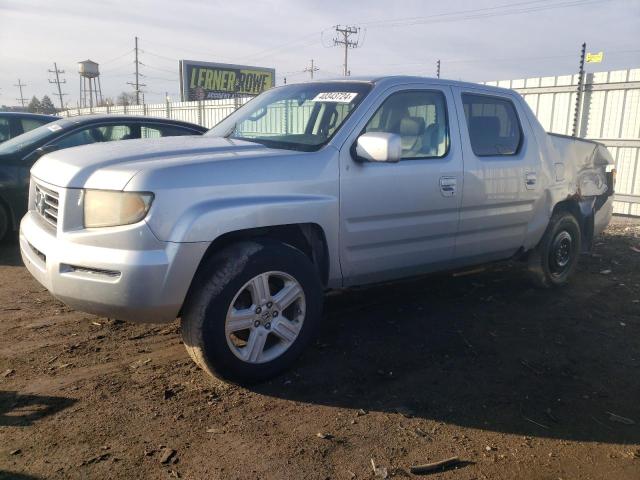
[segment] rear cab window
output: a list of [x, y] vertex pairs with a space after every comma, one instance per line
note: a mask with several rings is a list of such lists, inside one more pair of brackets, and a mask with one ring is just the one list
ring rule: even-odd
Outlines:
[[4, 117], [0, 117], [0, 142], [3, 142], [11, 138], [10, 123], [9, 118]]
[[41, 119], [24, 118], [20, 119], [21, 129], [23, 133], [24, 133], [39, 127], [49, 122], [45, 120]]
[[187, 128], [173, 125], [161, 125], [155, 124], [153, 125], [141, 125], [141, 138], [156, 138], [172, 136], [184, 136], [197, 135], [199, 132]]
[[509, 156], [517, 154], [522, 142], [522, 128], [513, 102], [507, 98], [482, 94], [476, 94], [462, 93], [462, 101], [472, 149], [476, 156]]

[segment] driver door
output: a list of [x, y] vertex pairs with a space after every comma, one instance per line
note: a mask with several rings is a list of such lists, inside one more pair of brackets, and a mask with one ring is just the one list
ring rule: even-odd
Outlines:
[[[370, 110], [341, 149], [340, 200], [340, 259], [345, 285], [369, 283], [419, 274], [439, 269], [453, 259], [462, 187], [462, 155], [452, 93], [448, 86], [421, 85], [391, 88]], [[355, 160], [352, 151], [358, 136], [367, 132], [386, 132], [400, 135], [403, 149], [402, 158], [398, 163], [378, 162], [363, 162]]]

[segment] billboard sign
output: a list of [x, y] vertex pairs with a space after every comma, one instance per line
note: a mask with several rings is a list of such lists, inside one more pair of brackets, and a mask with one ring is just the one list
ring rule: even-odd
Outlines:
[[225, 99], [230, 99], [238, 97], [255, 96], [275, 86], [275, 69], [249, 66], [181, 60], [180, 65], [181, 85], [181, 95], [182, 101]]

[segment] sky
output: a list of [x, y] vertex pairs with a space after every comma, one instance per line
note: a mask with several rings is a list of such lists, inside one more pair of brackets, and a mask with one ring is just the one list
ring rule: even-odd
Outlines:
[[304, 72], [312, 58], [317, 67], [316, 78], [334, 78], [342, 75], [343, 49], [333, 45], [336, 24], [360, 26], [359, 34], [351, 37], [359, 46], [349, 50], [349, 69], [352, 75], [405, 74], [435, 76], [437, 59], [441, 60], [441, 77], [459, 80], [484, 81], [577, 73], [580, 45], [585, 41], [589, 52], [604, 51], [604, 62], [587, 66], [587, 71], [597, 71], [640, 68], [640, 0], [325, 0], [319, 1], [297, 0], [229, 1], [207, 0], [0, 0], [0, 105], [18, 105], [18, 78], [24, 83], [24, 97], [49, 95], [56, 104], [55, 85], [49, 83], [54, 62], [63, 70], [65, 103], [74, 107], [78, 99], [79, 82], [77, 62], [88, 58], [100, 64], [103, 96], [115, 99], [122, 91], [133, 92], [128, 82], [134, 81], [134, 37], [138, 35], [146, 104], [163, 101], [167, 92], [172, 101], [179, 98], [178, 59], [186, 59], [276, 68], [277, 84], [308, 80], [310, 73]]

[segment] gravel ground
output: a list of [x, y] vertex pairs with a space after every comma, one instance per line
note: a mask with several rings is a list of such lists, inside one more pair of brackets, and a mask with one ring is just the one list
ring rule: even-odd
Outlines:
[[[640, 479], [640, 223], [618, 218], [582, 261], [573, 282], [563, 289], [547, 291], [532, 289], [520, 265], [497, 264], [470, 275], [442, 274], [423, 279], [328, 294], [321, 335], [290, 372], [268, 383], [247, 389], [208, 377], [189, 360], [180, 339], [179, 322], [165, 325], [133, 325], [73, 311], [51, 297], [23, 268], [15, 240], [0, 246], [0, 479], [136, 479], [363, 479], [384, 478], [487, 479]], [[459, 456], [458, 466], [423, 477], [410, 473], [411, 466]]]

